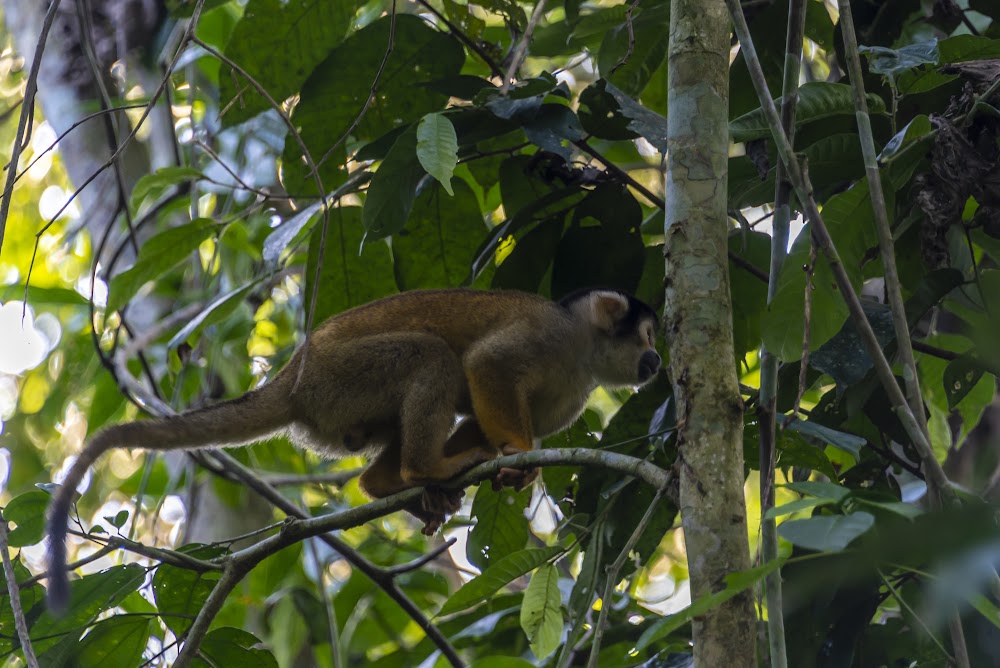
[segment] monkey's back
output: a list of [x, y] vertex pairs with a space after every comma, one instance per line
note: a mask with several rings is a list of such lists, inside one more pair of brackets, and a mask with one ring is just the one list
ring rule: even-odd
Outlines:
[[530, 326], [552, 321], [552, 314], [562, 314], [564, 310], [561, 306], [541, 296], [517, 291], [487, 291], [459, 288], [449, 289], [409, 291], [362, 305], [335, 316], [325, 322], [313, 335], [313, 345], [320, 349], [340, 341], [393, 332], [423, 332], [442, 337], [460, 357], [473, 344], [491, 333], [519, 323]]

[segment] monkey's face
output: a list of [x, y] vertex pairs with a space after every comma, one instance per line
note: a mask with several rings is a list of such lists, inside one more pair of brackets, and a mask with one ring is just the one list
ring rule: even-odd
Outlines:
[[612, 331], [599, 334], [595, 345], [594, 368], [596, 379], [603, 385], [607, 387], [641, 386], [653, 379], [661, 366], [661, 358], [655, 349], [656, 321], [652, 318], [645, 317], [635, 320], [627, 329], [620, 326], [629, 322], [629, 318], [620, 323]]

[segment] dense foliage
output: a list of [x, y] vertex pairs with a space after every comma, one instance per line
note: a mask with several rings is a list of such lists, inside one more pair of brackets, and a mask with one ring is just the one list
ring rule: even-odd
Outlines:
[[[82, 537], [73, 544], [79, 558], [106, 544], [126, 548], [82, 568], [68, 616], [57, 618], [45, 610], [41, 571], [42, 520], [52, 471], [88, 432], [138, 413], [129, 400], [159, 399], [178, 410], [244, 392], [286, 361], [307, 327], [349, 307], [403, 290], [461, 285], [528, 290], [557, 298], [581, 286], [604, 285], [630, 290], [660, 309], [664, 276], [661, 154], [666, 136], [668, 2], [552, 1], [536, 26], [529, 7], [512, 0], [175, 2], [164, 27], [192, 25], [166, 78], [180, 163], [143, 176], [126, 200], [130, 223], [146, 237], [132, 268], [105, 264], [89, 282], [90, 241], [60, 218], [28, 273], [37, 221], [22, 198], [19, 228], [8, 223], [2, 261], [4, 312], [26, 293], [49, 362], [3, 376], [10, 406], [2, 435], [10, 476], [2, 493], [17, 577], [35, 651], [46, 665], [166, 665], [219, 577], [138, 545], [169, 545], [183, 519], [178, 497], [195, 476], [237, 508], [254, 493], [216, 473], [120, 452], [100, 464], [79, 504]], [[931, 14], [916, 0], [857, 5], [855, 19], [867, 70], [865, 82], [933, 445], [962, 492], [961, 507], [929, 512], [918, 458], [875, 376], [825, 262], [811, 249], [809, 226], [793, 241], [774, 302], [767, 304], [770, 208], [775, 198], [775, 151], [741, 53], [732, 64], [729, 181], [731, 281], [738, 366], [745, 381], [746, 462], [756, 468], [758, 352], [762, 341], [781, 358], [777, 473], [782, 560], [733, 577], [713, 596], [686, 607], [686, 560], [674, 503], [639, 481], [599, 467], [551, 467], [544, 470], [545, 493], [480, 488], [442, 533], [464, 539], [466, 567], [456, 567], [446, 551], [429, 563], [389, 572], [439, 547], [399, 513], [338, 534], [383, 576], [377, 585], [350, 560], [313, 538], [270, 556], [248, 573], [219, 612], [202, 645], [206, 665], [447, 665], [447, 657], [387, 590], [401, 589], [465, 660], [479, 666], [582, 665], [602, 628], [597, 666], [690, 666], [690, 618], [782, 566], [789, 663], [795, 666], [946, 666], [953, 649], [944, 630], [950, 610], [961, 611], [973, 665], [991, 665], [1000, 643], [1000, 607], [981, 593], [996, 577], [998, 531], [989, 503], [999, 480], [996, 421], [980, 421], [995, 397], [1000, 323], [1000, 7], [987, 0], [937, 4]], [[883, 274], [835, 6], [809, 1], [795, 141], [838, 251], [887, 355], [895, 352], [895, 336], [879, 279]], [[639, 457], [669, 470], [677, 458], [671, 392], [666, 376], [639, 394], [598, 392], [580, 422], [544, 447], [589, 447]], [[323, 462], [277, 441], [233, 453], [311, 514], [336, 512], [366, 502], [351, 474], [362, 461]], [[747, 8], [751, 32], [772, 91], [781, 89], [787, 1]], [[0, 658], [20, 652], [7, 594], [0, 610]], [[244, 546], [227, 542], [176, 548], [203, 562]], [[129, 308], [140, 303], [157, 314], [146, 333], [129, 326]], [[512, 63], [522, 76], [508, 91], [498, 86]], [[515, 53], [530, 27], [524, 64]], [[752, 542], [758, 520], [750, 498]]]

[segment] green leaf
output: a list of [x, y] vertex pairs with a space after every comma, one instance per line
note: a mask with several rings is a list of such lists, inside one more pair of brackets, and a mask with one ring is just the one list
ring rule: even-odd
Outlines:
[[75, 653], [77, 662], [73, 664], [82, 668], [108, 668], [112, 666], [137, 666], [142, 664], [142, 656], [150, 636], [151, 618], [144, 616], [116, 616], [101, 621], [94, 625], [79, 644]]
[[459, 286], [469, 276], [477, 250], [488, 231], [474, 194], [464, 180], [454, 181], [454, 197], [445, 199], [439, 185], [433, 182], [418, 195], [405, 227], [392, 237], [392, 252], [397, 283], [401, 290], [452, 287]]
[[859, 46], [859, 53], [865, 55], [869, 62], [870, 70], [874, 73], [883, 75], [891, 82], [895, 82], [901, 74], [915, 68], [925, 65], [938, 63], [938, 42], [935, 38], [928, 41], [912, 44], [896, 49], [878, 46]]
[[794, 501], [771, 508], [765, 514], [765, 519], [775, 519], [782, 516], [799, 512], [821, 506], [831, 505], [835, 502], [829, 499], [817, 498], [807, 498]]
[[211, 236], [216, 228], [214, 221], [206, 218], [199, 218], [189, 223], [168, 229], [147, 240], [140, 249], [135, 263], [130, 269], [113, 277], [110, 283], [107, 308], [109, 314], [119, 310], [135, 295], [142, 286], [168, 272], [185, 259], [198, 248], [200, 244]]
[[788, 423], [785, 428], [816, 438], [852, 455], [857, 462], [860, 458], [860, 450], [867, 442], [865, 438], [855, 435], [835, 430], [813, 421], [793, 420]]
[[262, 648], [261, 640], [249, 632], [233, 627], [214, 628], [207, 634], [199, 647], [199, 653], [209, 661], [197, 660], [191, 665], [206, 668], [220, 666], [238, 666], [242, 668], [278, 668], [278, 663], [273, 654]]
[[[365, 243], [361, 209], [357, 207], [339, 207], [329, 212], [329, 227], [322, 270], [319, 279], [319, 291], [313, 318], [316, 325], [329, 317], [348, 309], [397, 292], [393, 272], [390, 249], [384, 241], [378, 240]], [[318, 225], [312, 232], [305, 278], [305, 300], [309, 303], [315, 283], [316, 269], [320, 256], [322, 225]]]
[[523, 512], [530, 498], [530, 487], [519, 492], [507, 487], [495, 492], [489, 484], [482, 484], [479, 488], [474, 500], [470, 516], [477, 520], [469, 534], [466, 549], [468, 560], [483, 571], [507, 556], [524, 548], [528, 538], [528, 521]]
[[636, 97], [646, 88], [656, 71], [664, 61], [667, 53], [667, 41], [663, 36], [669, 33], [670, 3], [640, 5], [640, 10], [633, 13], [631, 20], [622, 19], [616, 27], [606, 32], [598, 52], [597, 63], [601, 76], [615, 85], [628, 95]]
[[948, 403], [948, 408], [954, 410], [976, 385], [982, 377], [984, 372], [981, 366], [970, 356], [964, 355], [950, 362], [944, 370], [943, 379], [944, 388]]
[[805, 495], [821, 498], [835, 503], [839, 503], [846, 499], [850, 493], [849, 489], [835, 483], [819, 481], [805, 481], [789, 483], [782, 486]]
[[363, 214], [364, 225], [373, 239], [379, 239], [395, 234], [405, 226], [416, 197], [417, 187], [426, 174], [416, 153], [417, 143], [416, 131], [411, 128], [405, 132], [398, 138], [373, 177], [365, 199]]
[[114, 516], [105, 516], [104, 519], [118, 529], [122, 528], [128, 520], [129, 516], [129, 510], [121, 510]]
[[[66, 613], [56, 619], [46, 609], [32, 627], [33, 638], [43, 639], [35, 644], [36, 651], [53, 660], [57, 657], [67, 657], [75, 654], [80, 635], [100, 613], [118, 606], [126, 597], [139, 589], [145, 579], [146, 569], [135, 563], [122, 566], [115, 566], [99, 573], [88, 575], [80, 579], [70, 581], [70, 606]], [[53, 665], [44, 659], [42, 665]]]
[[[175, 635], [181, 636], [187, 631], [196, 615], [201, 609], [221, 576], [220, 572], [200, 573], [168, 564], [161, 564], [154, 573], [152, 584], [155, 601], [162, 620]], [[181, 547], [180, 551], [200, 559], [206, 559], [221, 555], [223, 551], [219, 548], [194, 545]]]
[[433, 113], [423, 117], [417, 126], [416, 135], [416, 154], [422, 168], [441, 183], [450, 196], [455, 195], [450, 182], [458, 160], [458, 143], [455, 127], [443, 113]]
[[514, 657], [506, 656], [493, 656], [480, 659], [470, 664], [469, 668], [534, 668], [534, 664], [526, 660]]
[[178, 167], [164, 167], [143, 176], [137, 181], [130, 194], [130, 209], [135, 212], [146, 197], [158, 195], [169, 187], [187, 181], [198, 180], [204, 178], [204, 174], [199, 170], [189, 167]]
[[540, 660], [546, 657], [558, 647], [563, 628], [563, 621], [558, 584], [558, 569], [553, 565], [542, 565], [533, 575], [525, 593], [520, 615], [521, 626], [527, 637], [533, 652]]
[[784, 563], [784, 558], [775, 560], [749, 570], [732, 573], [725, 576], [726, 586], [722, 590], [701, 596], [680, 612], [660, 619], [644, 631], [636, 644], [636, 651], [643, 650], [655, 642], [670, 635], [674, 631], [695, 618], [715, 608], [754, 585], [772, 572], [780, 568]]
[[904, 155], [909, 148], [930, 134], [933, 130], [928, 116], [921, 114], [916, 116], [901, 130], [888, 141], [878, 157], [880, 162], [887, 164]]
[[641, 105], [611, 83], [605, 83], [605, 89], [614, 99], [620, 107], [621, 113], [628, 121], [627, 128], [643, 137], [662, 153], [666, 153], [667, 147], [667, 119], [661, 115]]
[[[798, 103], [796, 107], [796, 128], [808, 123], [840, 115], [853, 115], [855, 111], [851, 87], [846, 84], [819, 82], [810, 82], [802, 85], [798, 91]], [[762, 110], [758, 108], [731, 121], [729, 126], [732, 141], [741, 142], [770, 137], [771, 133]], [[876, 114], [885, 113], [885, 104], [880, 97], [868, 93], [867, 98], [870, 113]], [[775, 100], [775, 105], [780, 107], [781, 101], [780, 97]]]
[[[347, 174], [341, 167], [346, 161], [346, 142], [349, 134], [359, 144], [367, 143], [393, 129], [414, 123], [424, 115], [444, 108], [449, 97], [419, 84], [458, 74], [465, 61], [463, 49], [458, 41], [445, 32], [437, 30], [416, 15], [401, 14], [380, 18], [354, 33], [342, 43], [315, 69], [301, 88], [301, 98], [294, 111], [293, 120], [301, 129], [300, 134], [315, 162], [326, 156], [318, 171], [327, 192], [346, 180]], [[314, 194], [314, 185], [297, 142], [288, 140], [283, 155], [283, 184], [289, 192], [297, 194]], [[377, 95], [371, 97], [372, 82], [377, 80]], [[386, 59], [391, 31], [393, 35], [393, 46]], [[359, 114], [367, 107], [359, 122]]]
[[626, 187], [616, 184], [600, 184], [575, 208], [572, 224], [559, 241], [552, 263], [551, 290], [553, 297], [560, 297], [580, 288], [597, 285], [634, 292], [638, 286], [644, 267], [645, 248], [640, 231], [642, 216], [641, 207]]
[[10, 501], [3, 510], [3, 516], [6, 521], [16, 523], [17, 527], [9, 532], [8, 539], [10, 547], [22, 547], [39, 543], [44, 538], [46, 510], [51, 498], [50, 494], [42, 491], [34, 490], [20, 495]]
[[205, 326], [221, 320], [237, 309], [242, 303], [245, 296], [259, 281], [255, 281], [245, 284], [217, 297], [181, 328], [170, 340], [165, 347], [169, 349], [175, 348]]
[[[796, 239], [782, 269], [777, 293], [768, 308], [768, 315], [761, 323], [762, 337], [766, 345], [784, 361], [791, 362], [799, 360], [802, 354], [804, 303], [806, 275], [802, 268], [809, 262], [811, 224], [807, 224]], [[853, 286], [857, 290], [862, 282], [861, 265], [867, 249], [877, 246], [867, 185], [861, 182], [848, 191], [830, 198], [823, 209], [823, 216]], [[828, 264], [819, 253], [812, 282], [811, 303], [810, 349], [815, 350], [841, 330], [849, 314]]]
[[781, 536], [796, 546], [818, 551], [839, 551], [845, 549], [852, 541], [865, 533], [873, 527], [875, 522], [874, 516], [866, 512], [857, 512], [846, 515], [830, 516], [822, 516], [799, 520], [790, 520], [779, 525], [778, 531]]
[[24, 284], [14, 284], [0, 287], [0, 303], [5, 303], [12, 300], [24, 300], [27, 293], [27, 301], [34, 306], [48, 305], [87, 306], [88, 299], [75, 290], [66, 288], [52, 287], [40, 287], [29, 285], [26, 293]]
[[466, 583], [448, 599], [438, 614], [442, 616], [466, 609], [489, 600], [506, 585], [544, 564], [562, 552], [563, 548], [557, 546], [546, 548], [527, 548], [507, 555], [490, 565], [478, 576]]
[[[342, 41], [355, 13], [356, 0], [339, 0], [335, 2], [315, 2], [311, 0], [250, 0], [226, 45], [225, 56], [240, 66], [269, 93], [274, 100], [280, 103], [297, 91], [316, 66]], [[239, 124], [270, 108], [268, 101], [237, 72], [229, 73], [224, 66], [219, 81], [220, 106], [228, 108], [222, 116], [223, 126], [230, 127]]]

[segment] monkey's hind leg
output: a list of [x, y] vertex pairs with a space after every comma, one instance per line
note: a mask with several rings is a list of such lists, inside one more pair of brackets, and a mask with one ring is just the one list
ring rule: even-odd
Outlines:
[[[360, 477], [359, 484], [368, 495], [374, 498], [384, 498], [412, 486], [404, 482], [400, 476], [400, 442], [396, 440], [388, 445], [379, 453]], [[448, 490], [434, 486], [425, 489], [421, 498], [404, 509], [425, 524], [421, 532], [427, 535], [433, 535], [445, 521], [447, 515], [460, 510], [464, 489]]]

